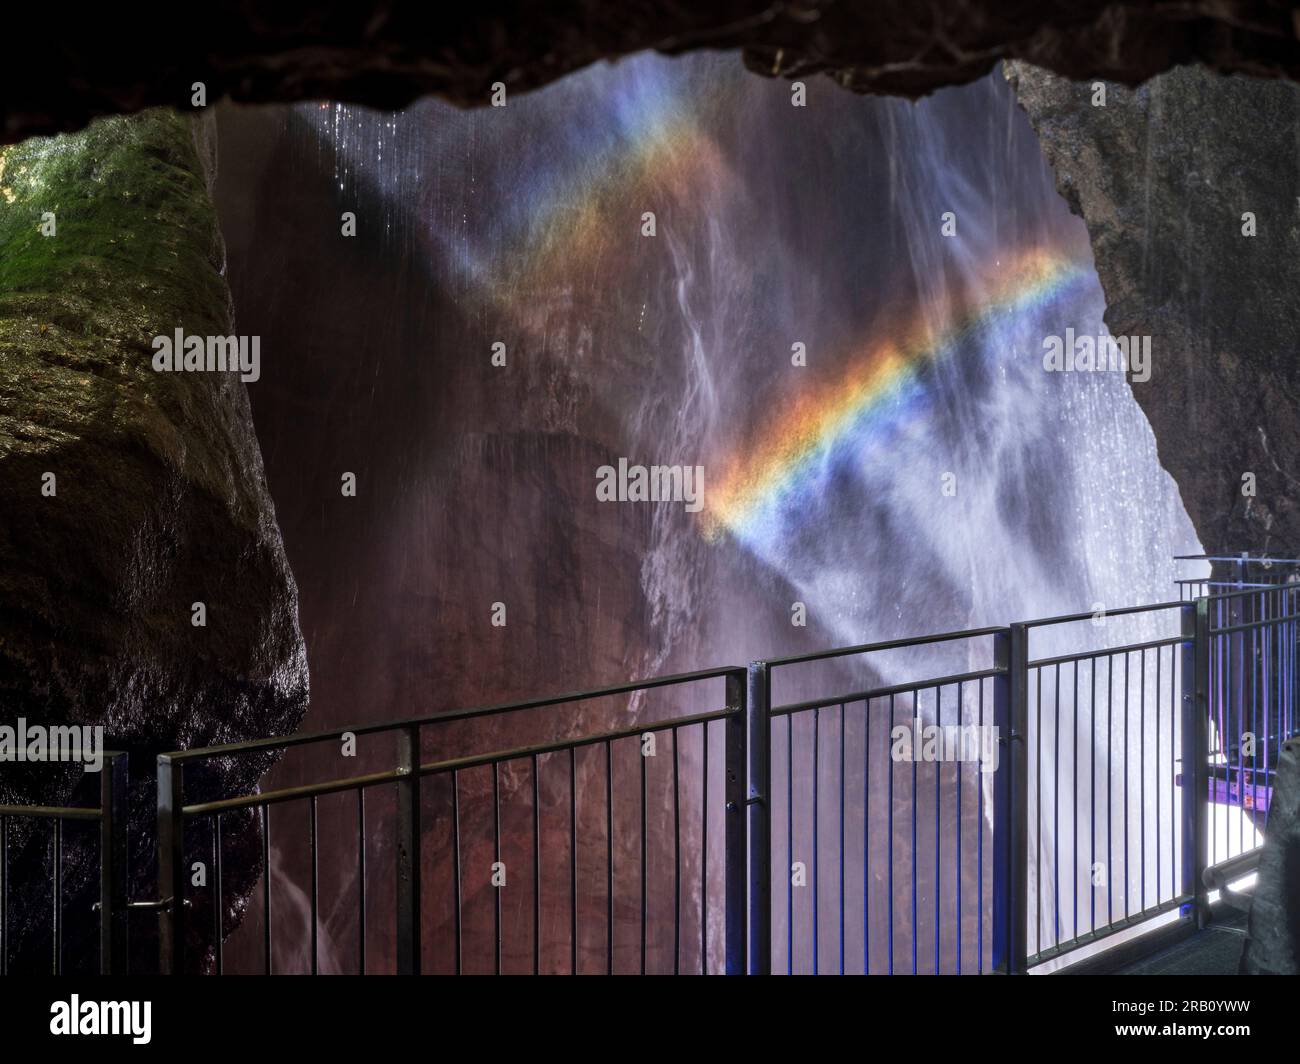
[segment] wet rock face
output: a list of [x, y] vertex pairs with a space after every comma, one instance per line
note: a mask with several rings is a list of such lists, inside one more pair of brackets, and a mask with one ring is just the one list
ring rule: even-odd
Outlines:
[[1161, 463], [1174, 477], [1202, 542], [1210, 553], [1251, 549], [1292, 556], [1300, 547], [1300, 359], [1296, 359], [1300, 322], [1300, 258], [1296, 252], [1300, 235], [1300, 166], [1295, 133], [1300, 117], [1300, 90], [1290, 83], [1224, 77], [1194, 68], [1176, 69], [1133, 91], [1108, 84], [1105, 106], [1094, 106], [1092, 84], [1074, 83], [1019, 62], [1006, 70], [1039, 136], [1061, 192], [1088, 226], [1098, 273], [1107, 299], [1106, 323], [1112, 335], [1150, 335], [1152, 377], [1132, 387], [1155, 432]]
[[1180, 63], [1199, 61], [1214, 69], [1275, 77], [1300, 76], [1300, 44], [1289, 8], [1256, 0], [1192, 0], [1172, 6], [1140, 0], [1087, 0], [1012, 5], [999, 0], [917, 3], [910, 0], [712, 0], [687, 5], [650, 0], [612, 5], [599, 0], [563, 0], [545, 5], [503, 0], [436, 16], [416, 0], [260, 5], [257, 11], [239, 0], [219, 0], [206, 6], [203, 33], [175, 8], [126, 20], [109, 4], [59, 26], [57, 46], [40, 46], [50, 33], [47, 12], [35, 5], [5, 14], [9, 39], [36, 43], [13, 51], [0, 71], [0, 140], [81, 127], [93, 116], [162, 104], [190, 107], [194, 82], [204, 83], [211, 103], [225, 95], [248, 102], [330, 99], [393, 109], [429, 93], [466, 105], [485, 106], [497, 81], [513, 93], [539, 86], [589, 64], [649, 49], [675, 54], [699, 48], [743, 50], [746, 66], [765, 75], [794, 77], [825, 72], [852, 90], [916, 96], [981, 77], [1002, 57], [1024, 59], [1070, 77], [1097, 76], [1133, 84]]
[[[222, 245], [192, 122], [164, 111], [96, 122], [83, 133], [0, 149], [0, 721], [105, 726], [107, 747], [131, 753], [132, 860], [139, 896], [147, 896], [153, 832], [153, 758], [161, 751], [291, 732], [304, 712], [309, 690], [296, 594], [268, 493], [244, 384], [231, 372], [156, 373], [151, 340], [158, 335], [228, 336], [233, 332]], [[75, 767], [0, 765], [0, 803], [96, 803], [98, 778]], [[268, 764], [250, 760], [212, 765], [187, 776], [187, 796], [248, 793]], [[88, 912], [98, 858], [92, 842], [70, 839], [64, 880], [70, 914]], [[257, 875], [256, 838], [236, 830], [229, 844], [231, 918]], [[50, 833], [29, 826], [11, 833], [11, 846], [32, 880], [50, 869]], [[44, 950], [49, 928], [14, 923], [11, 959]], [[206, 626], [192, 624], [198, 602], [206, 607]], [[77, 949], [65, 936], [68, 957], [95, 952]]]
[[1248, 935], [1240, 966], [1241, 974], [1300, 975], [1300, 914], [1294, 901], [1300, 894], [1300, 741], [1293, 740], [1282, 744], [1267, 831], [1260, 859], [1258, 882], [1249, 916]]

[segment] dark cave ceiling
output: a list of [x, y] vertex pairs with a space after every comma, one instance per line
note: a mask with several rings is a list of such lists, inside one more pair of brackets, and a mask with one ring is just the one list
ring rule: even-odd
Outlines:
[[851, 90], [914, 96], [981, 77], [1001, 58], [1019, 58], [1071, 78], [1096, 77], [1132, 85], [1181, 63], [1200, 62], [1215, 70], [1269, 77], [1300, 77], [1297, 13], [1289, 5], [1245, 0], [1179, 0], [1175, 2], [1019, 0], [703, 0], [694, 4], [664, 0], [556, 0], [546, 3], [492, 0], [465, 7], [403, 1], [257, 4], [242, 0], [216, 0], [199, 8], [173, 5], [155, 12], [113, 4], [55, 18], [43, 5], [23, 5], [4, 16], [8, 47], [0, 73], [0, 138], [7, 141], [83, 127], [94, 116], [164, 104], [189, 107], [193, 83], [204, 83], [209, 104], [226, 95], [247, 103], [331, 99], [392, 109], [431, 93], [464, 105], [483, 105], [497, 81], [513, 92], [535, 88], [588, 64], [651, 48], [673, 54], [701, 48], [742, 50], [744, 64], [761, 74], [792, 77], [824, 73]]

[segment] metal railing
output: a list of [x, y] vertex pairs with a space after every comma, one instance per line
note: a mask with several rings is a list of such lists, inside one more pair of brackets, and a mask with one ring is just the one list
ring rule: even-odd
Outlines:
[[[996, 896], [993, 875], [1005, 864], [994, 853], [995, 837], [984, 808], [1008, 800], [1002, 790], [986, 795], [981, 772], [981, 732], [988, 725], [1008, 732], [1008, 630], [989, 628], [872, 644], [755, 663], [750, 672], [751, 814], [751, 876], [769, 887], [751, 916], [750, 973], [823, 971], [822, 954], [831, 954], [831, 970], [864, 972], [983, 971], [1004, 963], [1008, 913], [1000, 908], [985, 920], [986, 899]], [[772, 705], [772, 684], [782, 671], [851, 657], [871, 660], [957, 645], [966, 660], [983, 657], [981, 667]], [[948, 761], [926, 757], [927, 727], [933, 743], [949, 743], [957, 757]], [[774, 896], [779, 900], [770, 918], [764, 914]], [[774, 951], [770, 933], [784, 946]]]
[[1281, 742], [1297, 733], [1297, 640], [1300, 635], [1300, 584], [1289, 582], [1278, 586], [1235, 591], [1206, 600], [1205, 620], [1206, 670], [1210, 704], [1207, 772], [1210, 804], [1216, 815], [1206, 826], [1209, 866], [1230, 862], [1258, 846], [1257, 836], [1266, 829]]
[[[128, 903], [125, 884], [125, 758], [112, 759], [100, 809], [1, 807], [0, 959], [9, 957], [9, 821], [20, 816], [54, 821], [53, 967], [61, 967], [60, 822], [95, 819], [102, 829], [101, 970], [122, 970], [128, 906], [159, 911], [160, 970], [224, 972], [233, 931], [258, 939], [259, 970], [445, 972], [1021, 972], [1066, 961], [1073, 952], [1178, 909], [1203, 920], [1208, 906], [1207, 869], [1236, 870], [1266, 824], [1280, 742], [1296, 732], [1298, 585], [1284, 582], [1182, 601], [878, 643], [407, 720], [163, 754], [157, 760], [158, 900]], [[312, 782], [199, 801], [186, 798], [186, 773], [208, 763], [313, 750]], [[261, 878], [244, 911], [224, 893], [226, 863], [260, 851]], [[350, 773], [329, 767], [337, 756], [358, 756]], [[288, 873], [291, 854], [301, 855], [299, 878]]]
[[[1040, 620], [1022, 625], [1028, 639], [1063, 628], [1085, 628], [1093, 637], [1076, 641], [1105, 644], [1063, 654], [1029, 658], [1026, 668], [1029, 833], [1034, 841], [1030, 866], [1030, 967], [1050, 961], [1195, 900], [1196, 875], [1183, 856], [1195, 852], [1189, 830], [1166, 829], [1166, 825], [1186, 825], [1177, 765], [1196, 764], [1195, 606], [1175, 602], [1095, 614], [1083, 614]], [[1150, 629], [1172, 628], [1177, 634], [1162, 637]]]
[[[168, 903], [161, 926], [163, 971], [176, 973], [205, 966], [203, 957], [186, 960], [191, 943], [211, 941], [210, 967], [223, 972], [227, 914], [222, 898], [223, 820], [254, 811], [262, 849], [262, 970], [275, 971], [271, 861], [272, 809], [299, 803], [307, 807], [309, 967], [319, 972], [321, 799], [330, 795], [354, 796], [357, 971], [367, 971], [367, 856], [379, 831], [367, 831], [367, 795], [390, 790], [391, 848], [395, 888], [393, 940], [397, 973], [429, 971], [432, 951], [423, 949], [432, 883], [425, 884], [425, 864], [445, 867], [451, 971], [464, 972], [473, 946], [490, 945], [489, 969], [503, 972], [503, 895], [514, 859], [506, 860], [503, 820], [525, 821], [523, 860], [529, 867], [531, 971], [543, 971], [543, 892], [566, 894], [569, 918], [568, 971], [584, 970], [578, 956], [595, 907], [603, 912], [602, 965], [587, 964], [586, 970], [646, 972], [651, 938], [662, 940], [671, 924], [671, 971], [680, 972], [687, 952], [709, 970], [708, 909], [719, 898], [725, 910], [726, 970], [742, 971], [744, 902], [742, 803], [745, 669], [722, 668], [558, 696], [458, 711], [385, 725], [368, 724], [298, 736], [166, 754], [158, 757], [159, 879]], [[426, 758], [423, 753], [434, 732], [495, 717], [702, 685], [721, 681], [722, 708], [482, 753]], [[198, 762], [343, 741], [396, 740], [389, 766], [379, 771], [211, 802], [186, 804], [183, 773]], [[700, 826], [698, 860], [691, 871], [701, 911], [689, 951], [683, 949], [683, 795], [692, 793]], [[599, 783], [596, 858], [604, 888], [599, 905], [579, 904], [579, 823], [593, 820], [590, 782]], [[616, 943], [616, 877], [627, 863], [633, 868], [639, 920], [639, 940]], [[672, 862], [674, 903], [671, 919], [651, 915], [650, 876], [658, 859]], [[479, 897], [490, 889], [492, 927], [489, 936], [467, 934], [467, 895], [472, 882]], [[202, 896], [187, 888], [192, 855], [212, 854], [213, 888]], [[464, 850], [484, 840], [465, 835], [466, 820], [491, 833], [490, 862], [467, 870]], [[545, 867], [541, 841], [565, 838], [563, 871]], [[721, 884], [709, 879], [710, 831], [722, 836]], [[617, 788], [619, 760], [623, 778], [632, 774], [638, 795], [631, 815]], [[541, 779], [558, 764], [560, 800], [543, 801]], [[651, 816], [650, 786], [668, 798], [671, 817]], [[212, 922], [210, 935], [192, 933], [189, 916], [200, 908]], [[423, 860], [437, 842], [435, 824], [445, 862]], [[698, 759], [684, 753], [684, 737], [693, 736]], [[659, 738], [670, 742], [670, 759], [657, 756]], [[636, 755], [637, 768], [628, 770], [620, 752]], [[710, 779], [710, 764], [722, 767], [722, 779]], [[431, 819], [430, 805], [443, 815]]]
[[[39, 865], [38, 872], [48, 884], [50, 972], [63, 975], [65, 926], [64, 876], [65, 833], [71, 824], [88, 824], [97, 827], [97, 857], [99, 866], [98, 917], [98, 969], [102, 975], [124, 972], [127, 960], [127, 754], [107, 751], [100, 771], [98, 807], [0, 805], [0, 974], [9, 974], [13, 937], [11, 922], [13, 875], [11, 852], [15, 822], [29, 828], [23, 849], [27, 861]], [[50, 825], [48, 844], [39, 848], [34, 834], [39, 823]]]
[[1253, 555], [1249, 551], [1235, 554], [1213, 555], [1183, 555], [1173, 557], [1176, 562], [1208, 562], [1211, 566], [1210, 576], [1176, 579], [1175, 583], [1179, 588], [1181, 601], [1192, 601], [1199, 597], [1220, 595], [1231, 591], [1252, 588], [1267, 588], [1300, 580], [1300, 559]]

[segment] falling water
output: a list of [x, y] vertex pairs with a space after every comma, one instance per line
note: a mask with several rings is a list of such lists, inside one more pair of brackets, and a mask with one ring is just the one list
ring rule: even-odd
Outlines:
[[[915, 103], [857, 96], [811, 81], [806, 107], [793, 107], [788, 84], [747, 75], [730, 56], [671, 59], [648, 56], [593, 68], [501, 107], [465, 112], [428, 100], [392, 117], [334, 104], [292, 109], [277, 134], [300, 145], [292, 166], [317, 181], [316, 199], [355, 213], [370, 250], [353, 288], [314, 274], [313, 257], [340, 255], [330, 224], [296, 258], [323, 316], [369, 316], [360, 347], [346, 348], [318, 328], [310, 374], [253, 396], [273, 489], [303, 595], [318, 726], [353, 717], [359, 700], [372, 720], [407, 716], [409, 689], [437, 692], [441, 705], [522, 694], [508, 679], [538, 675], [546, 690], [619, 679], [591, 662], [641, 674], [777, 655], [811, 645], [849, 644], [1171, 599], [1174, 554], [1197, 552], [1197, 540], [1132, 391], [1122, 372], [1046, 372], [1044, 337], [1101, 334], [1104, 303], [1083, 226], [1057, 194], [1028, 124], [999, 75]], [[660, 503], [642, 524], [611, 516], [595, 498], [596, 466], [614, 460], [705, 468], [704, 512]], [[341, 469], [368, 463], [384, 487], [362, 533], [321, 535], [298, 471], [337, 451]], [[552, 619], [503, 651], [487, 649], [471, 683], [438, 653], [496, 598], [520, 594], [535, 588]], [[276, 292], [248, 262], [232, 271], [242, 321], [270, 315]], [[518, 531], [564, 544], [562, 555], [531, 563], [510, 522], [518, 499], [537, 494], [536, 523]], [[326, 566], [352, 565], [357, 539], [378, 544], [351, 592], [312, 589]], [[964, 663], [913, 653], [877, 665], [890, 681], [958, 671]], [[1115, 624], [1110, 643], [1173, 635], [1177, 617]], [[1042, 632], [1036, 657], [1077, 649], [1077, 632]], [[611, 576], [634, 560], [639, 604]], [[341, 394], [358, 426], [330, 420]], [[577, 634], [556, 619], [566, 601], [580, 620]], [[489, 367], [494, 343], [504, 344], [506, 367]], [[335, 658], [359, 660], [332, 683]], [[795, 602], [807, 612], [807, 629], [790, 624]], [[385, 603], [358, 607], [364, 588]], [[557, 673], [586, 667], [567, 684]]]
[[[572, 361], [573, 383], [610, 422], [595, 429], [592, 416], [546, 426], [605, 434], [645, 463], [705, 462], [710, 478], [710, 519], [756, 561], [786, 577], [839, 641], [856, 641], [1163, 599], [1172, 591], [1172, 554], [1194, 548], [1195, 536], [1130, 388], [1121, 372], [1046, 373], [1043, 337], [1102, 334], [1104, 304], [1083, 228], [1056, 193], [1031, 131], [999, 76], [919, 102], [859, 98], [816, 84], [807, 109], [791, 108], [786, 86], [747, 76], [727, 59], [646, 59], [597, 68], [494, 112], [463, 113], [430, 101], [394, 118], [341, 107], [306, 110], [333, 151], [339, 186], [375, 183], [393, 241], [415, 241], [487, 330], [542, 344], [550, 365]], [[705, 520], [690, 528], [657, 516], [653, 550], [642, 571], [663, 647], [691, 644], [693, 538], [715, 543]], [[534, 336], [556, 322], [538, 307], [572, 307], [567, 336]], [[643, 210], [656, 213], [657, 236], [639, 235]], [[807, 366], [790, 365], [795, 342], [807, 346]], [[899, 365], [873, 374], [873, 366], [888, 357]], [[639, 350], [616, 349], [625, 335]]]

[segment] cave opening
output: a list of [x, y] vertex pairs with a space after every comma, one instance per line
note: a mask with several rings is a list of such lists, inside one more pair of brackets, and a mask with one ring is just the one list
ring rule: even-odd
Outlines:
[[1074, 82], [1016, 62], [916, 102], [852, 95], [832, 78], [757, 79], [726, 54], [636, 55], [465, 111], [428, 97], [390, 114], [336, 102], [157, 110], [0, 148], [0, 501], [5, 521], [0, 691], [15, 720], [104, 729], [103, 772], [6, 763], [0, 789], [4, 880], [0, 967], [88, 970], [125, 950], [111, 936], [134, 916], [133, 963], [180, 971], [709, 972], [762, 969], [951, 972], [1064, 968], [1097, 943], [1210, 912], [1209, 883], [1257, 859], [1299, 692], [1291, 569], [1295, 438], [1292, 338], [1293, 87], [1178, 69], [1136, 89]]
[[[1047, 337], [1105, 335], [1104, 304], [1084, 226], [1058, 194], [1036, 137], [1001, 73], [918, 102], [856, 97], [817, 81], [797, 107], [786, 84], [751, 77], [723, 56], [673, 58], [645, 56], [581, 72], [502, 107], [466, 112], [429, 100], [390, 116], [336, 103], [218, 111], [217, 199], [239, 331], [264, 338], [264, 378], [250, 394], [272, 494], [297, 583], [314, 693], [305, 728], [384, 720], [770, 656], [1168, 598], [1178, 556], [1201, 549], [1134, 394], [1142, 373], [1046, 372]], [[633, 466], [703, 471], [704, 505], [604, 506], [600, 472]], [[350, 908], [356, 872], [341, 864], [320, 923], [324, 954], [345, 971], [357, 946]], [[983, 651], [943, 644], [875, 663], [878, 680], [901, 679], [921, 654], [938, 675], [983, 666]], [[561, 727], [605, 727], [655, 711], [638, 703], [585, 708]], [[517, 895], [505, 965], [529, 969], [529, 898]], [[290, 753], [265, 784], [288, 787], [318, 776], [324, 764]], [[569, 964], [559, 894], [540, 918], [555, 938], [541, 966]], [[282, 878], [303, 884], [308, 855], [300, 842], [271, 856]], [[549, 737], [557, 725], [520, 723], [460, 743]], [[492, 906], [479, 896], [476, 954], [491, 970]], [[1176, 618], [1139, 617], [1124, 630], [1137, 639], [1170, 636]], [[242, 941], [256, 964], [259, 896], [254, 891]], [[575, 962], [598, 970], [609, 941], [585, 940]], [[428, 932], [445, 947], [455, 914], [440, 908]], [[804, 697], [817, 680], [784, 677], [782, 697]], [[488, 796], [482, 778], [459, 797], [462, 812]], [[635, 964], [635, 935], [609, 962]], [[527, 771], [492, 784], [528, 792]], [[718, 961], [720, 927], [701, 935]], [[562, 780], [550, 783], [549, 801], [568, 802]], [[917, 719], [945, 711], [918, 698]], [[338, 493], [339, 477], [354, 477], [355, 497]], [[456, 951], [429, 947], [435, 967]], [[693, 776], [704, 747], [685, 752]], [[652, 969], [668, 959], [650, 943]]]

